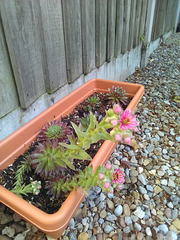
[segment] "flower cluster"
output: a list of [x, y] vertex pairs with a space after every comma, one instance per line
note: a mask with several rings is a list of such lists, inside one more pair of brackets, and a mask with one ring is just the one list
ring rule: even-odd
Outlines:
[[126, 144], [131, 145], [132, 135], [133, 135], [133, 131], [137, 132], [138, 130], [137, 126], [138, 124], [136, 120], [136, 116], [134, 116], [132, 112], [128, 109], [124, 111], [123, 110], [118, 104], [115, 104], [113, 108], [113, 111], [112, 109], [110, 110], [109, 111], [108, 117], [106, 118], [106, 122], [112, 124], [113, 129], [110, 133], [111, 136], [115, 136], [114, 137], [117, 142], [121, 142]]
[[121, 169], [117, 169], [113, 171], [115, 172], [112, 171], [112, 166], [110, 164], [106, 164], [104, 173], [99, 173], [99, 184], [102, 188], [105, 191], [109, 191], [107, 192], [113, 193], [114, 188], [119, 187], [117, 188], [122, 189], [122, 186], [125, 181], [124, 177], [124, 173]]

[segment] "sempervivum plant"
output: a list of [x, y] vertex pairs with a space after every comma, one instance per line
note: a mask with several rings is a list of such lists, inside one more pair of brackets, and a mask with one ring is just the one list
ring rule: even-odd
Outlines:
[[58, 141], [45, 141], [47, 142], [39, 143], [36, 148], [36, 149], [31, 155], [31, 162], [32, 166], [35, 170], [36, 173], [42, 175], [40, 176], [45, 177], [57, 175], [56, 173], [58, 173], [62, 167], [65, 168], [68, 166], [69, 168], [74, 169], [74, 167], [70, 160], [66, 159], [63, 154], [63, 149], [62, 147], [58, 145]]
[[72, 133], [69, 126], [67, 126], [67, 123], [64, 123], [60, 121], [55, 120], [48, 123], [46, 124], [43, 129], [41, 129], [39, 134], [37, 138], [38, 141], [40, 142], [48, 140], [58, 140], [60, 142], [67, 142], [68, 140], [68, 135], [71, 135]]
[[119, 87], [112, 86], [112, 89], [108, 88], [108, 91], [110, 91], [106, 94], [109, 100], [113, 102], [113, 103], [122, 104], [126, 105], [128, 100], [127, 95], [126, 97], [127, 93], [122, 88], [118, 86]]

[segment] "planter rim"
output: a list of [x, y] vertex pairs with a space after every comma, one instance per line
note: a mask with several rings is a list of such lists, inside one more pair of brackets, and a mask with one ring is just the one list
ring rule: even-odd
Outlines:
[[[94, 92], [107, 92], [107, 89], [115, 85], [120, 86], [125, 89], [129, 96], [133, 98], [127, 108], [134, 111], [144, 92], [144, 88], [142, 85], [138, 84], [100, 79], [92, 79], [87, 82], [57, 102], [33, 119], [0, 142], [0, 169], [4, 169], [8, 165], [13, 162], [13, 159], [18, 155], [22, 154], [24, 150], [28, 148], [30, 144], [36, 137], [39, 131], [47, 120], [59, 119], [61, 115], [69, 114], [75, 106], [81, 102]], [[22, 217], [22, 218], [31, 223], [44, 232], [53, 237], [59, 237], [62, 233], [85, 196], [80, 188], [78, 188], [77, 193], [74, 189], [69, 195], [61, 207], [56, 213], [50, 214], [44, 212], [6, 189], [2, 186], [0, 186], [0, 202], [1, 202], [13, 210]], [[101, 147], [91, 162], [94, 171], [98, 165], [102, 165], [106, 162], [116, 146], [116, 144], [106, 140]], [[15, 146], [12, 143], [18, 139], [20, 139], [20, 144]], [[61, 109], [61, 114], [59, 113], [53, 114]], [[63, 106], [71, 103], [69, 107]], [[29, 134], [28, 138], [25, 133]], [[79, 94], [83, 94], [83, 97]]]

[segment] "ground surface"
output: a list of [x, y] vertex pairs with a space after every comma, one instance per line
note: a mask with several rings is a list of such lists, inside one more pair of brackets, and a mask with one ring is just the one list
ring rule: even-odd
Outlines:
[[[90, 238], [92, 240], [110, 239], [137, 240], [144, 239], [173, 240], [180, 239], [180, 222], [179, 215], [180, 201], [179, 186], [180, 168], [179, 164], [180, 142], [179, 122], [180, 104], [177, 99], [180, 93], [180, 34], [175, 34], [165, 41], [161, 45], [150, 57], [148, 66], [143, 69], [139, 69], [125, 81], [138, 83], [145, 86], [145, 93], [136, 111], [138, 121], [140, 122], [139, 128], [140, 132], [137, 134], [136, 139], [139, 145], [139, 149], [135, 152], [128, 147], [121, 146], [116, 148], [109, 161], [115, 165], [119, 165], [119, 161], [125, 160], [129, 160], [131, 164], [130, 170], [126, 169], [126, 182], [123, 190], [116, 192], [113, 197], [111, 194], [106, 195], [102, 193], [100, 188], [93, 189], [90, 194], [83, 202], [77, 212], [75, 217], [71, 220], [69, 226], [65, 231], [61, 239], [68, 240], [85, 240]], [[29, 239], [52, 239], [39, 231], [31, 225], [23, 221], [12, 211], [1, 204], [0, 207], [0, 240], [13, 239], [18, 240]]]

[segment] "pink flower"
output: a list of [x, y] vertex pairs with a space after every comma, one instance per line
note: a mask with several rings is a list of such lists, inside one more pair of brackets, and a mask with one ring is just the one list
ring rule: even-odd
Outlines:
[[116, 134], [115, 137], [116, 142], [117, 141], [121, 141], [121, 138], [119, 134]]
[[110, 193], [113, 194], [113, 190], [111, 190]]
[[130, 137], [126, 137], [124, 140], [124, 141], [126, 144], [130, 144], [131, 142], [131, 138]]
[[119, 107], [121, 106], [117, 104], [113, 106], [113, 109], [114, 113], [118, 114], [122, 113], [120, 112], [123, 111], [121, 107]]
[[37, 188], [37, 189], [41, 189], [42, 188], [40, 184]]
[[110, 170], [111, 169], [111, 165], [110, 164], [106, 164], [105, 168], [106, 166], [106, 169]]
[[125, 112], [124, 110], [121, 116], [119, 121], [120, 123], [120, 129], [126, 129], [124, 130], [132, 129], [136, 128], [137, 124], [137, 120], [136, 122], [135, 116], [133, 116], [131, 111], [130, 110], [126, 110]]
[[113, 181], [115, 184], [120, 183], [120, 184], [124, 183], [125, 179], [124, 181], [124, 176], [123, 171], [119, 170], [121, 169], [116, 169], [113, 174]]
[[105, 176], [101, 173], [99, 173], [99, 178], [101, 181], [104, 177]]
[[104, 188], [107, 189], [110, 187], [110, 183], [109, 182], [105, 182], [104, 184]]
[[118, 120], [112, 120], [111, 123], [113, 126], [116, 126], [118, 122], [116, 121]]

